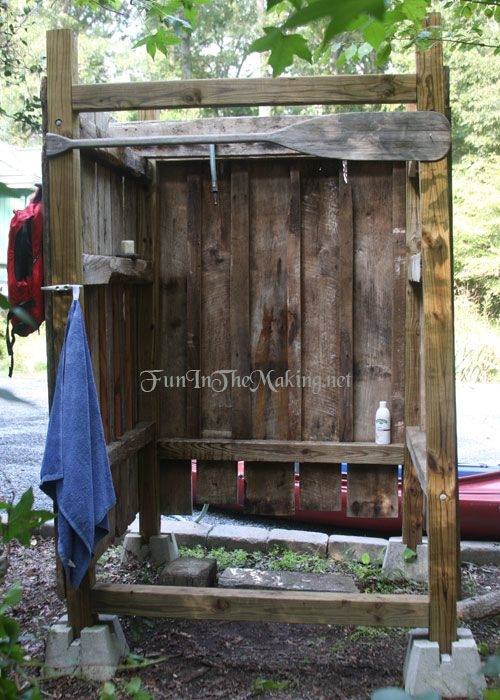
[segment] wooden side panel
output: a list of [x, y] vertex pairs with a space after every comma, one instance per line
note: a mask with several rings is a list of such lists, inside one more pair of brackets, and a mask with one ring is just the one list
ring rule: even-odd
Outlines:
[[300, 506], [301, 510], [319, 511], [337, 511], [341, 509], [341, 473], [340, 464], [317, 463], [311, 464], [300, 463]]
[[[251, 205], [250, 248], [250, 336], [251, 370], [259, 379], [257, 389], [252, 395], [252, 435], [257, 438], [288, 439], [290, 432], [290, 422], [288, 389], [276, 382], [285, 378], [288, 367], [288, 271], [287, 266], [290, 234], [290, 218], [288, 214], [292, 197], [289, 164], [276, 161], [253, 163], [251, 167], [250, 197]], [[293, 494], [294, 465], [277, 465], [265, 462], [260, 464], [250, 463], [245, 464], [245, 507], [250, 512], [257, 512], [260, 507], [267, 513], [283, 514], [292, 513], [294, 509]], [[292, 415], [292, 420], [296, 422], [296, 415]], [[266, 379], [273, 383], [273, 389]]]
[[197, 465], [197, 498], [199, 503], [208, 503], [214, 505], [220, 505], [233, 504], [237, 502], [237, 463], [228, 461], [212, 461], [198, 460]]
[[245, 462], [245, 510], [250, 513], [269, 515], [288, 515], [294, 512], [294, 462], [277, 463], [255, 462]]
[[191, 460], [160, 460], [160, 509], [162, 513], [169, 514], [192, 514], [192, 491], [191, 468]]
[[[391, 409], [393, 358], [393, 284], [395, 268], [393, 222], [393, 167], [391, 163], [356, 163], [349, 166], [353, 192], [354, 218], [354, 423], [353, 436], [355, 440], [374, 440], [374, 416], [380, 400], [387, 400]], [[348, 515], [360, 517], [398, 517], [397, 468], [368, 465], [364, 468], [349, 469], [348, 474]]]

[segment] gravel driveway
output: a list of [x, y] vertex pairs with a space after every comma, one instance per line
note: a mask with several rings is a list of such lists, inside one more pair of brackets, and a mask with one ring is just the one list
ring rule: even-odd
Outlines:
[[[0, 378], [0, 496], [21, 495], [30, 485], [34, 487], [37, 505], [41, 507], [50, 507], [50, 501], [38, 488], [38, 480], [47, 426], [47, 390], [44, 376], [32, 378], [19, 375], [12, 378]], [[458, 424], [458, 452], [460, 464], [500, 466], [500, 384], [458, 385], [457, 390]]]

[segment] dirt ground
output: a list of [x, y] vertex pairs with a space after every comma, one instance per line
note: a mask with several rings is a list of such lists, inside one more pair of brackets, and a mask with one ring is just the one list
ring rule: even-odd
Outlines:
[[[121, 620], [132, 652], [151, 665], [123, 671], [118, 675], [117, 686], [123, 686], [127, 679], [140, 676], [143, 688], [155, 698], [229, 698], [237, 700], [250, 697], [367, 699], [376, 688], [402, 685], [401, 673], [406, 646], [406, 630], [263, 623], [226, 623], [174, 620], [149, 620], [131, 617]], [[22, 602], [13, 612], [23, 629], [22, 641], [31, 659], [43, 659], [44, 641], [48, 627], [63, 614], [63, 604], [57, 597], [54, 582], [54, 546], [52, 541], [38, 541], [31, 549], [13, 548], [8, 574], [2, 587], [21, 580], [24, 591]], [[51, 698], [98, 698], [101, 684], [92, 684], [77, 678], [42, 681], [43, 694]], [[124, 570], [119, 568], [118, 551], [112, 550], [100, 567], [100, 578], [124, 582], [154, 581], [154, 571], [138, 564]], [[463, 570], [464, 593], [468, 595], [484, 592], [499, 584], [498, 568], [464, 565]], [[477, 642], [492, 654], [500, 641], [498, 627], [494, 620], [471, 624]]]

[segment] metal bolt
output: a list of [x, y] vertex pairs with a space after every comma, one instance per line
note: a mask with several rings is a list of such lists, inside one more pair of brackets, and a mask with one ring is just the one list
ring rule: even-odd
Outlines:
[[60, 127], [62, 124], [62, 120], [61, 118], [57, 118], [55, 121], [55, 125], [58, 127]]
[[441, 501], [443, 501], [447, 500], [447, 495], [445, 493], [441, 493], [439, 497]]

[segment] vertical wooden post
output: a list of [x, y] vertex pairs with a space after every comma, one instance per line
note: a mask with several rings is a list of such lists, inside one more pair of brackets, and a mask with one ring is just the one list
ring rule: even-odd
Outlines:
[[[430, 598], [429, 639], [439, 642], [441, 653], [450, 653], [452, 641], [456, 640], [456, 607], [458, 586], [458, 494], [457, 483], [453, 311], [452, 246], [450, 220], [448, 158], [436, 162], [421, 163], [419, 168], [422, 230], [422, 269], [424, 322], [425, 326], [424, 350], [428, 493], [429, 585]], [[445, 90], [442, 51], [442, 42], [436, 41], [427, 51], [417, 51], [417, 109], [445, 112]], [[432, 29], [441, 25], [441, 16], [433, 12], [426, 20], [425, 27]]]
[[[83, 283], [80, 161], [79, 152], [75, 150], [45, 164], [44, 170], [48, 175], [46, 198], [48, 202], [48, 219], [45, 233], [48, 239], [46, 243], [49, 253], [50, 265], [45, 271], [46, 284], [71, 283]], [[78, 82], [77, 49], [76, 36], [71, 30], [51, 30], [47, 34], [47, 98], [45, 124], [49, 131], [69, 137], [77, 137], [79, 132], [77, 115], [73, 113], [71, 100], [73, 83]], [[70, 301], [70, 297], [54, 293], [47, 307], [47, 343], [49, 394], [52, 398], [53, 389], [60, 351], [62, 346]], [[92, 566], [78, 590], [72, 589], [66, 580], [66, 598], [69, 624], [73, 627], [74, 634], [78, 635], [83, 627], [93, 624], [94, 620], [90, 604], [90, 589], [94, 574]], [[83, 294], [80, 298], [83, 305]]]
[[[423, 379], [420, 373], [420, 326], [421, 286], [409, 281], [407, 276], [406, 283], [405, 336], [405, 426], [420, 426], [420, 383]], [[416, 546], [422, 542], [422, 530], [424, 501], [423, 492], [408, 450], [405, 446], [403, 481], [402, 528], [403, 542], [410, 548], [415, 550]], [[421, 229], [418, 178], [410, 176], [407, 166], [406, 179], [406, 257], [419, 253], [421, 245]], [[416, 105], [407, 105], [407, 111], [416, 111]]]
[[[139, 255], [153, 262], [154, 276], [153, 284], [141, 287], [138, 292], [138, 365], [139, 375], [142, 370], [158, 369], [157, 365], [158, 331], [160, 316], [158, 286], [158, 228], [156, 198], [156, 163], [153, 167], [154, 175], [150, 188], [140, 200], [137, 237]], [[160, 533], [160, 503], [159, 494], [160, 484], [159, 463], [155, 438], [139, 454], [139, 527], [141, 536], [146, 540]], [[138, 395], [138, 417], [140, 421], [153, 421], [158, 427], [158, 411], [159, 405], [158, 392], [145, 393], [140, 390], [140, 376], [136, 381]]]

